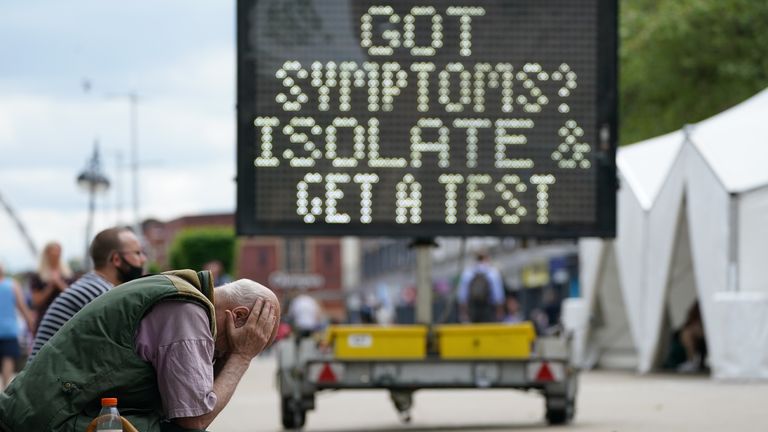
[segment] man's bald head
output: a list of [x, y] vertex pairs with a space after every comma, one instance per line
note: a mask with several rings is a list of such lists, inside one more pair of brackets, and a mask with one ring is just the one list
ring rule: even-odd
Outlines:
[[[277, 312], [277, 318], [272, 329], [270, 343], [275, 339], [280, 321], [280, 306], [279, 301], [273, 291], [266, 287], [254, 281], [247, 279], [241, 279], [215, 288], [215, 304], [217, 319], [217, 325], [221, 334], [223, 327], [226, 310], [233, 310], [244, 307], [253, 313], [260, 313], [260, 311], [252, 311], [254, 305], [258, 299], [263, 299], [265, 306], [271, 303]], [[249, 316], [236, 316], [235, 321], [236, 328], [243, 325]]]
[[223, 302], [228, 307], [244, 306], [250, 309], [258, 298], [260, 298], [278, 305], [278, 299], [272, 290], [254, 281], [247, 279], [240, 279], [215, 288], [216, 303]]

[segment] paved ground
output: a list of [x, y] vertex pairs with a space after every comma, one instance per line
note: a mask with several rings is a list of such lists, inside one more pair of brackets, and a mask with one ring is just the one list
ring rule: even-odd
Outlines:
[[[547, 427], [543, 420], [543, 400], [538, 394], [507, 390], [427, 390], [416, 393], [412, 424], [401, 425], [385, 391], [341, 391], [318, 394], [316, 410], [309, 412], [305, 431], [346, 432], [371, 431], [377, 432], [414, 431], [432, 432], [445, 431], [545, 431], [648, 432], [713, 432], [717, 431], [768, 432], [768, 383], [730, 383], [714, 381], [704, 376], [653, 375], [640, 377], [632, 373], [597, 371], [582, 374], [577, 404], [576, 422], [567, 427]], [[281, 430], [275, 381], [275, 363], [272, 358], [255, 360], [232, 400], [210, 429], [219, 432], [271, 432]]]

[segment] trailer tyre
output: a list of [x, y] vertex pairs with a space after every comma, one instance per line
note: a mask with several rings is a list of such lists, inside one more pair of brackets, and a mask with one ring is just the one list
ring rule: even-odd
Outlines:
[[546, 406], [546, 416], [547, 422], [551, 425], [560, 425], [570, 423], [573, 419], [575, 415], [575, 400], [578, 382], [575, 373], [566, 379], [564, 395], [560, 390], [555, 393], [545, 394]]
[[547, 398], [547, 423], [554, 425], [558, 425], [570, 423], [576, 411], [576, 405], [573, 399], [557, 398]]
[[288, 397], [283, 397], [281, 400], [281, 414], [282, 424], [285, 429], [299, 429], [304, 426], [306, 418], [306, 411], [299, 406], [300, 402]]

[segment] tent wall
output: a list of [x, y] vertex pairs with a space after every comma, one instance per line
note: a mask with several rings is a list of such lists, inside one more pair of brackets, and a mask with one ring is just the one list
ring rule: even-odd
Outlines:
[[661, 343], [664, 348], [665, 338], [671, 336], [671, 331], [680, 328], [684, 323], [691, 306], [698, 298], [691, 254], [690, 237], [688, 224], [684, 209], [682, 209], [676, 237], [668, 284], [667, 303], [666, 311], [668, 320], [668, 329], [669, 333], [661, 335]]
[[736, 251], [734, 257], [738, 271], [734, 277], [735, 284], [726, 291], [715, 293], [713, 300], [712, 317], [704, 320], [712, 323], [706, 330], [712, 329], [714, 340], [710, 343], [717, 344], [717, 361], [713, 366], [714, 376], [718, 378], [739, 379], [768, 378], [768, 278], [766, 278], [766, 245], [768, 241], [768, 228], [765, 223], [768, 212], [768, 189], [762, 188], [732, 197], [732, 216], [738, 221], [734, 228], [738, 231], [734, 247]]
[[718, 361], [713, 367], [713, 374], [716, 378], [741, 379], [768, 378], [768, 312], [768, 295], [758, 292], [720, 292], [715, 295], [712, 310], [712, 321], [716, 324], [714, 329], [717, 335]]
[[635, 188], [623, 187], [619, 193], [618, 206], [618, 234], [615, 242], [622, 290], [626, 303], [631, 333], [638, 351], [640, 372], [647, 372], [652, 368], [657, 358], [673, 248], [683, 196], [684, 158], [684, 147], [673, 159], [672, 164], [668, 165], [669, 171], [656, 196], [650, 209], [644, 209], [635, 192]]
[[667, 367], [673, 365], [667, 363], [672, 345], [672, 338], [676, 330], [680, 329], [684, 323], [694, 302], [698, 299], [698, 295], [693, 270], [689, 231], [685, 208], [681, 208], [670, 269], [663, 314], [660, 325], [660, 337], [653, 367]]
[[708, 347], [710, 364], [715, 371], [724, 366], [724, 349], [728, 332], [724, 328], [728, 324], [715, 320], [714, 301], [715, 294], [729, 289], [728, 276], [729, 272], [731, 220], [731, 197], [719, 181], [705, 159], [696, 151], [691, 151], [688, 158], [687, 169], [687, 177], [696, 181], [688, 181], [686, 186], [687, 206], [687, 215], [690, 228], [692, 253], [696, 283], [698, 289], [702, 316]]
[[626, 306], [619, 282], [614, 244], [612, 242], [607, 244], [604, 257], [604, 268], [607, 270], [601, 273], [595, 297], [595, 317], [590, 334], [590, 344], [587, 357], [590, 362], [596, 366], [614, 369], [635, 369], [638, 365], [638, 354], [632, 339]]
[[579, 354], [579, 364], [586, 369], [597, 366], [609, 368], [634, 369], [637, 367], [637, 354], [629, 326], [625, 304], [620, 286], [614, 242], [597, 239], [584, 239], [579, 243], [580, 261], [580, 274], [582, 286], [582, 301], [589, 318], [586, 322], [585, 336], [579, 339], [579, 345], [576, 349]]
[[594, 299], [598, 289], [597, 285], [602, 278], [605, 267], [604, 260], [605, 252], [611, 242], [596, 238], [586, 238], [580, 240], [578, 244], [579, 264], [579, 283], [581, 291], [581, 297], [567, 300], [563, 305], [562, 318], [564, 326], [573, 333], [574, 362], [582, 368], [591, 368], [592, 364], [587, 361], [585, 354], [590, 340], [591, 324], [593, 320]]
[[673, 253], [681, 219], [685, 170], [684, 157], [687, 150], [683, 148], [678, 154], [656, 199], [653, 206], [648, 213], [649, 225], [648, 240], [649, 246], [643, 253], [647, 255], [646, 266], [647, 279], [643, 294], [645, 299], [642, 311], [643, 338], [638, 347], [640, 356], [639, 361], [639, 371], [648, 372], [654, 367], [658, 356], [665, 310]]
[[617, 238], [615, 242], [616, 259], [621, 290], [624, 297], [631, 336], [636, 346], [640, 346], [644, 335], [642, 331], [642, 313], [645, 301], [644, 288], [647, 276], [646, 267], [647, 256], [644, 252], [648, 249], [648, 223], [646, 215], [639, 201], [633, 191], [622, 182], [622, 186], [618, 193]]
[[768, 293], [768, 188], [761, 188], [738, 196], [738, 256], [738, 287], [740, 291]]
[[581, 291], [581, 295], [585, 302], [587, 310], [592, 310], [593, 304], [598, 282], [604, 269], [604, 256], [605, 250], [608, 245], [612, 245], [612, 241], [606, 241], [596, 238], [587, 238], [579, 241], [578, 245], [579, 261], [579, 280]]
[[[602, 321], [589, 336], [590, 353], [594, 353], [597, 346], [605, 358], [595, 359], [596, 363], [606, 366], [608, 362], [615, 366], [632, 364], [645, 373], [653, 366], [658, 350], [667, 284], [676, 226], [683, 190], [682, 133], [677, 132], [651, 140], [642, 147], [620, 152], [619, 158], [621, 187], [618, 194], [618, 227], [617, 238], [612, 248], [606, 242], [606, 254], [600, 277], [590, 276], [596, 291], [589, 300], [590, 308]], [[617, 273], [618, 279], [613, 283], [609, 283], [612, 273]], [[628, 345], [623, 347], [616, 346], [616, 342]]]

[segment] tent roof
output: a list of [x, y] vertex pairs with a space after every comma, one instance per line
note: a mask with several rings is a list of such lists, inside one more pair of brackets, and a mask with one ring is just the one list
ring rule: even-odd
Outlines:
[[742, 103], [723, 112], [692, 126], [689, 139], [693, 145], [702, 155], [728, 192], [738, 193], [768, 185], [768, 88]]
[[664, 182], [684, 141], [684, 135], [680, 130], [668, 134], [653, 138], [628, 146], [620, 148], [617, 153], [617, 166], [622, 176], [635, 193], [643, 209], [650, 209]]

